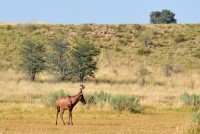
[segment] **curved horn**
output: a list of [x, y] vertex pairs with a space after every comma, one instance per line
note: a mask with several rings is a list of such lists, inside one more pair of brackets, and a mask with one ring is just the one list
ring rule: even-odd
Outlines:
[[82, 84], [80, 84], [81, 88], [80, 89], [81, 91], [86, 87]]

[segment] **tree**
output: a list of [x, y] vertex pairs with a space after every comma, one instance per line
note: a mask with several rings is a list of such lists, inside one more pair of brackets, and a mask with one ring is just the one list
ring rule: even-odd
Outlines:
[[94, 44], [86, 43], [79, 43], [74, 47], [73, 54], [73, 74], [79, 78], [80, 82], [83, 82], [85, 77], [88, 76], [94, 77], [94, 71], [98, 70], [96, 66], [97, 62], [94, 58], [96, 58], [94, 57], [100, 54], [100, 50], [93, 45]]
[[158, 11], [155, 11], [151, 12], [150, 17], [150, 23], [157, 24], [163, 24], [176, 23], [177, 20], [173, 17], [175, 17], [175, 14], [169, 10], [165, 10], [167, 9], [160, 11], [162, 12]]
[[43, 45], [35, 41], [31, 40], [27, 40], [22, 43], [22, 46], [20, 50], [21, 61], [20, 65], [19, 65], [24, 72], [28, 74], [32, 81], [35, 81], [36, 74], [42, 72], [45, 68], [45, 64], [44, 55], [45, 49]]
[[69, 47], [68, 43], [58, 39], [50, 41], [49, 46], [50, 46], [50, 50], [48, 54], [48, 61], [49, 69], [50, 71], [55, 73], [58, 74], [61, 80], [65, 80], [67, 75], [68, 75], [69, 71], [69, 52], [68, 54]]

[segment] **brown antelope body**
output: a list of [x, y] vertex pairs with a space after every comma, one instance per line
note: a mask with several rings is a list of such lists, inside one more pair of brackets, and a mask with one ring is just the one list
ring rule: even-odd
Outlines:
[[65, 110], [69, 110], [69, 118], [68, 125], [70, 125], [70, 121], [71, 121], [71, 125], [73, 125], [72, 118], [72, 111], [75, 105], [80, 101], [84, 104], [86, 104], [86, 102], [83, 95], [82, 90], [86, 87], [83, 85], [79, 85], [81, 86], [80, 91], [77, 95], [72, 96], [68, 96], [59, 98], [56, 102], [57, 113], [56, 116], [56, 124], [57, 126], [57, 122], [59, 111], [60, 113], [60, 115], [64, 125], [65, 125], [64, 118], [63, 120], [63, 115], [65, 111]]

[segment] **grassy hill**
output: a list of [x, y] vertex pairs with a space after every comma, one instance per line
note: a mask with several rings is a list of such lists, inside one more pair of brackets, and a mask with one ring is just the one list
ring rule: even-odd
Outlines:
[[[97, 47], [101, 48], [101, 54], [99, 57], [98, 67], [101, 73], [103, 79], [105, 74], [109, 79], [115, 75], [121, 76], [116, 79], [124, 79], [127, 75], [134, 74], [139, 68], [149, 68], [151, 71], [160, 70], [160, 73], [165, 71], [166, 67], [172, 68], [175, 73], [187, 71], [199, 71], [200, 67], [200, 24], [171, 24], [151, 25], [153, 24], [145, 25], [134, 24], [106, 25], [89, 24], [75, 25], [68, 25], [30, 24], [0, 24], [0, 69], [16, 68], [19, 61], [19, 48], [25, 38], [35, 38], [45, 45], [48, 43], [49, 39], [56, 38], [63, 38], [63, 40], [67, 40], [71, 45], [75, 44], [77, 40], [82, 39], [93, 42]], [[110, 78], [109, 75], [113, 75]]]
[[[15, 133], [17, 131], [23, 133], [39, 133], [44, 132], [53, 133], [64, 132], [73, 133], [81, 127], [84, 133], [114, 133], [118, 132], [127, 133], [183, 133], [187, 131], [190, 120], [190, 112], [196, 107], [184, 105], [180, 97], [185, 92], [191, 94], [193, 98], [200, 94], [200, 24], [191, 24], [141, 25], [136, 24], [118, 25], [98, 25], [94, 24], [74, 25], [59, 25], [37, 24], [0, 24], [0, 113], [2, 113], [0, 120], [2, 120], [0, 131], [4, 132]], [[58, 83], [54, 76], [45, 72], [38, 75], [35, 82], [31, 82], [25, 78], [24, 72], [18, 71], [19, 55], [19, 49], [23, 41], [28, 38], [33, 38], [39, 41], [46, 46], [50, 39], [61, 38], [68, 41], [72, 45], [76, 44], [77, 40], [83, 39], [90, 41], [100, 48], [101, 52], [98, 58], [97, 70], [95, 79], [90, 79], [84, 84], [86, 88], [84, 91], [85, 95], [89, 95], [103, 91], [112, 95], [122, 94], [131, 96], [135, 96], [140, 99], [140, 104], [146, 108], [143, 114], [131, 114], [126, 111], [120, 112], [116, 112], [104, 101], [105, 105], [89, 106], [78, 105], [74, 112], [74, 120], [76, 125], [72, 127], [61, 126], [61, 119], [58, 126], [53, 127], [56, 113], [55, 109], [46, 105], [48, 101], [50, 93], [55, 93], [62, 89], [70, 95], [75, 95], [78, 91], [79, 83], [62, 81]], [[98, 127], [102, 125], [105, 129]], [[141, 85], [144, 81], [145, 85]]]

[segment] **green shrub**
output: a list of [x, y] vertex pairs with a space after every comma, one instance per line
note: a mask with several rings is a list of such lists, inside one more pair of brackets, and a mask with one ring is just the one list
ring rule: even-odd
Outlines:
[[154, 36], [152, 32], [153, 31], [147, 30], [145, 31], [143, 31], [140, 36], [139, 39], [142, 44], [144, 47], [148, 47], [150, 45], [154, 43], [152, 43], [153, 37]]
[[172, 65], [168, 63], [168, 65], [167, 63], [164, 67], [164, 74], [167, 78], [168, 77], [172, 75], [173, 68], [173, 65]]
[[174, 38], [176, 39], [174, 39], [176, 43], [178, 43], [186, 41], [185, 36], [181, 34], [179, 34]]
[[185, 92], [185, 93], [180, 96], [180, 98], [184, 105], [189, 106], [200, 106], [200, 95], [193, 94], [189, 95], [189, 94]]
[[142, 67], [140, 68], [139, 69], [136, 73], [136, 76], [137, 74], [140, 80], [139, 81], [140, 86], [144, 86], [147, 82], [146, 81], [146, 77], [152, 73], [150, 72], [149, 71], [147, 68]]
[[132, 96], [122, 95], [115, 95], [117, 96], [112, 96], [110, 99], [109, 103], [113, 109], [118, 110], [116, 111], [121, 111], [126, 110], [131, 112], [132, 113], [139, 113], [145, 109], [139, 104], [140, 100]]
[[146, 55], [146, 56], [152, 53], [150, 48], [145, 47], [141, 47], [143, 48], [138, 49], [137, 52], [138, 55]]
[[12, 28], [12, 25], [7, 25], [6, 29], [8, 30], [12, 30], [13, 26]]
[[121, 48], [117, 47], [115, 47], [115, 51], [117, 52], [121, 52], [123, 50]]
[[64, 91], [65, 90], [61, 89], [60, 90], [52, 92], [49, 93], [48, 98], [49, 102], [48, 100], [48, 105], [53, 106], [54, 106], [57, 99], [64, 96], [68, 96], [67, 95]]
[[111, 95], [102, 91], [100, 93], [96, 93], [94, 94], [95, 100], [101, 104], [105, 103], [106, 101], [107, 103]]
[[200, 59], [200, 48], [198, 48], [193, 52], [192, 56], [197, 58]]
[[192, 113], [191, 118], [191, 123], [189, 127], [188, 132], [190, 134], [199, 134], [200, 132], [200, 110], [197, 111]]
[[192, 116], [192, 122], [197, 125], [200, 125], [200, 110], [199, 110], [195, 112], [193, 112], [191, 118]]
[[98, 106], [102, 107], [106, 104], [104, 103], [107, 103], [111, 95], [102, 91], [98, 93], [95, 92], [93, 95], [86, 95], [86, 98], [85, 96], [88, 105], [91, 106], [95, 106], [100, 105]]
[[90, 94], [91, 95], [85, 95], [85, 97], [86, 101], [89, 106], [94, 106], [92, 107], [96, 106], [97, 102], [95, 99], [94, 95]]
[[124, 95], [119, 95], [113, 96], [110, 94], [106, 93], [102, 91], [101, 92], [88, 95], [85, 96], [87, 103], [88, 106], [97, 107], [99, 106], [101, 109], [105, 104], [109, 104], [114, 110], [120, 111], [124, 111], [126, 110], [132, 113], [139, 113], [145, 109], [139, 104], [140, 100], [132, 96]]

